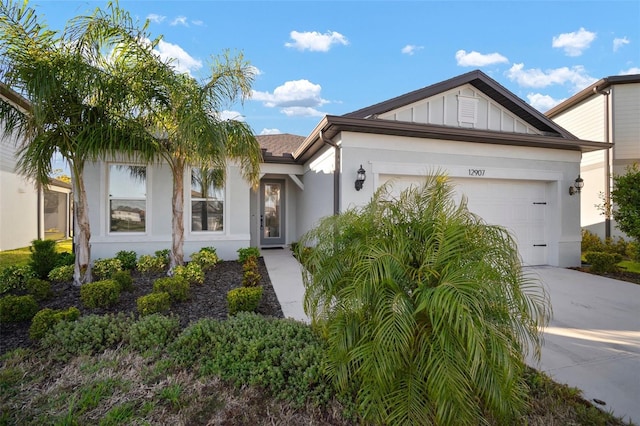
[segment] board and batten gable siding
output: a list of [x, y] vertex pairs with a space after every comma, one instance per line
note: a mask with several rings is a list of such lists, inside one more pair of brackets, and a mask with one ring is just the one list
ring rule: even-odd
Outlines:
[[640, 83], [615, 85], [612, 92], [613, 112], [612, 116], [615, 146], [614, 149], [614, 160], [628, 160], [640, 162]]
[[417, 123], [498, 131], [531, 134], [541, 134], [538, 130], [529, 125], [471, 85], [467, 84], [456, 88], [379, 115], [378, 118]]

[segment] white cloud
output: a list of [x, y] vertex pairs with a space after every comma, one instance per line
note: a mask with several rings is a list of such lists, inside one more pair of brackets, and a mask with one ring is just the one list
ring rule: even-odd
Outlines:
[[530, 105], [543, 113], [557, 105], [565, 100], [567, 98], [557, 100], [548, 95], [544, 95], [539, 93], [529, 93], [527, 96]]
[[409, 56], [414, 55], [414, 54], [416, 51], [424, 49], [424, 46], [420, 46], [408, 44], [400, 50], [404, 54], [411, 55]]
[[552, 43], [552, 47], [564, 49], [566, 55], [571, 56], [580, 56], [590, 45], [596, 38], [596, 33], [588, 31], [581, 27], [577, 32], [565, 33], [553, 37]]
[[157, 46], [156, 51], [163, 60], [173, 59], [172, 64], [177, 71], [190, 74], [192, 71], [196, 71], [202, 67], [202, 62], [192, 57], [183, 49], [179, 45], [166, 42], [164, 40], [160, 40]]
[[282, 133], [279, 129], [275, 128], [270, 129], [266, 128], [262, 128], [264, 129], [258, 134], [263, 135], [271, 135], [280, 134]]
[[542, 88], [552, 85], [563, 85], [569, 83], [572, 85], [572, 90], [577, 91], [583, 89], [597, 80], [589, 76], [583, 66], [565, 67], [543, 71], [539, 69], [524, 69], [524, 64], [520, 63], [512, 66], [506, 74], [509, 79], [516, 82], [521, 86], [526, 87]]
[[245, 117], [239, 112], [230, 110], [224, 110], [218, 113], [218, 118], [221, 120], [228, 120], [245, 121]]
[[457, 66], [484, 66], [493, 64], [498, 63], [507, 63], [508, 59], [502, 55], [498, 53], [482, 54], [478, 52], [474, 51], [468, 53], [464, 50], [458, 50], [455, 55], [457, 62]]
[[640, 74], [640, 68], [638, 67], [633, 67], [626, 70], [624, 70], [620, 72], [620, 75], [627, 75], [636, 74]]
[[262, 101], [266, 107], [278, 107], [282, 108], [301, 107], [318, 107], [329, 102], [321, 98], [321, 85], [314, 84], [305, 79], [301, 80], [289, 81], [278, 87], [272, 93], [266, 92], [262, 92], [253, 90], [251, 100]]
[[189, 27], [186, 16], [178, 16], [169, 24], [172, 26], [180, 25]]
[[198, 26], [202, 26], [204, 25], [204, 21], [200, 20], [193, 20], [190, 22], [194, 25]]
[[624, 45], [629, 44], [630, 42], [627, 37], [622, 37], [624, 38], [614, 38], [613, 43], [613, 51], [615, 52], [621, 47]]
[[294, 116], [313, 117], [322, 117], [326, 114], [322, 112], [310, 107], [288, 107], [282, 109], [281, 112], [290, 117]]
[[285, 43], [286, 48], [287, 47], [295, 48], [302, 51], [306, 50], [326, 52], [330, 49], [332, 45], [337, 44], [348, 45], [349, 43], [346, 37], [339, 33], [334, 31], [330, 31], [324, 34], [315, 31], [311, 32], [305, 32], [291, 31], [290, 36], [293, 41]]
[[147, 18], [148, 20], [155, 23], [162, 23], [166, 18], [166, 16], [159, 15], [154, 13], [152, 13], [147, 16]]

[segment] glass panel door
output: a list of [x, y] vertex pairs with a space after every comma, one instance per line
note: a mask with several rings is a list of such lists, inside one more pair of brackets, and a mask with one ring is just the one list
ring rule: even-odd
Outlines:
[[284, 181], [261, 181], [261, 210], [260, 223], [261, 245], [285, 245], [284, 198]]

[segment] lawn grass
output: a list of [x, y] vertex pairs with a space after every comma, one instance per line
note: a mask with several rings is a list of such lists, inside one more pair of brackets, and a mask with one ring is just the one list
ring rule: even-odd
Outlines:
[[[28, 264], [31, 253], [29, 247], [24, 247], [12, 250], [0, 251], [0, 269], [15, 265], [19, 266]], [[56, 250], [59, 252], [72, 252], [72, 239], [67, 239], [65, 240], [61, 240], [56, 243]]]
[[625, 260], [617, 264], [622, 269], [629, 272], [640, 273], [640, 262], [629, 260]]

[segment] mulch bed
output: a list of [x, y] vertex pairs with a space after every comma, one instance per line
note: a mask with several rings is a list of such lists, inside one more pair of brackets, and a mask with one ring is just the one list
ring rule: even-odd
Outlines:
[[640, 284], [640, 274], [638, 273], [621, 270], [615, 272], [599, 274], [592, 272], [588, 266], [583, 266], [581, 267], [577, 267], [569, 268], [579, 271], [609, 278], [628, 282], [638, 284]]
[[[236, 261], [224, 261], [219, 263], [205, 274], [205, 281], [203, 285], [191, 285], [191, 297], [189, 301], [172, 303], [170, 312], [179, 316], [181, 327], [185, 327], [190, 323], [203, 318], [226, 319], [228, 316], [226, 296], [228, 291], [241, 286], [242, 272], [242, 265]], [[82, 315], [96, 314], [100, 315], [120, 312], [137, 314], [136, 298], [152, 292], [154, 280], [166, 275], [162, 273], [154, 274], [142, 274], [135, 271], [131, 274], [134, 281], [134, 290], [130, 292], [122, 292], [119, 303], [114, 307], [109, 309], [89, 309], [83, 306], [80, 297], [80, 290], [71, 283], [56, 284], [52, 285], [55, 295], [48, 300], [39, 302], [40, 308], [65, 309], [74, 305], [80, 310]], [[0, 355], [19, 347], [30, 347], [33, 343], [28, 336], [30, 321], [20, 323], [0, 324]], [[258, 264], [263, 290], [263, 298], [256, 312], [264, 315], [280, 318], [284, 317], [280, 304], [274, 291], [263, 258], [258, 258]]]

